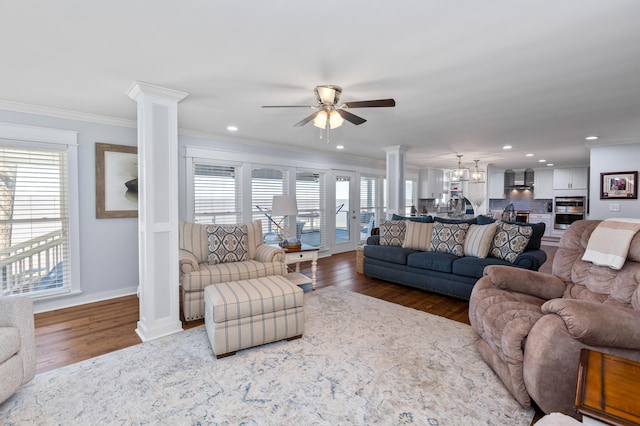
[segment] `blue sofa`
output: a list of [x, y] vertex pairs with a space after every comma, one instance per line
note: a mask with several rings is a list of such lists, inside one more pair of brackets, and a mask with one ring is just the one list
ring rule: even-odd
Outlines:
[[[460, 257], [453, 254], [430, 251], [421, 251], [398, 246], [380, 245], [380, 234], [369, 237], [363, 251], [363, 273], [368, 276], [437, 293], [462, 299], [469, 300], [474, 285], [483, 275], [484, 268], [489, 265], [504, 265], [537, 271], [547, 258], [546, 254], [540, 247], [545, 228], [545, 223], [530, 224], [518, 223], [520, 225], [533, 227], [533, 233], [524, 251], [517, 257], [513, 263], [494, 257], [481, 258], [469, 256]], [[392, 219], [404, 219], [427, 222], [431, 221], [449, 223], [487, 224], [495, 220], [482, 215], [469, 220], [434, 219], [430, 216], [415, 218], [402, 218], [395, 215]]]

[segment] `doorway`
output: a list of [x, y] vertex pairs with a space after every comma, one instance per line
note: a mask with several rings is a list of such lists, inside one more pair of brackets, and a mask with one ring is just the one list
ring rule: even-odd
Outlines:
[[355, 250], [357, 241], [359, 240], [359, 230], [357, 217], [358, 205], [356, 176], [354, 172], [339, 171], [335, 173], [335, 241], [333, 253], [337, 253]]

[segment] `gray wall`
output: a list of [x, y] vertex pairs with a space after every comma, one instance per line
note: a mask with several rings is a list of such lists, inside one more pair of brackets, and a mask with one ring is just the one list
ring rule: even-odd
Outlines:
[[[640, 199], [630, 200], [623, 199], [607, 200], [600, 200], [600, 173], [632, 171], [639, 171], [640, 167], [640, 139], [638, 142], [618, 145], [602, 146], [592, 146], [590, 157], [590, 188], [589, 192], [590, 206], [589, 219], [604, 219], [613, 217], [626, 218], [640, 218]], [[620, 212], [610, 212], [610, 204], [620, 204]], [[636, 181], [636, 186], [640, 183]]]
[[137, 132], [135, 128], [115, 126], [15, 112], [0, 110], [0, 122], [32, 126], [78, 131], [79, 191], [80, 257], [80, 282], [83, 293], [80, 295], [36, 302], [36, 312], [121, 296], [135, 293], [138, 285], [138, 224], [136, 218], [112, 219], [96, 219], [95, 205], [96, 201], [95, 184], [95, 142], [134, 146], [137, 146]]

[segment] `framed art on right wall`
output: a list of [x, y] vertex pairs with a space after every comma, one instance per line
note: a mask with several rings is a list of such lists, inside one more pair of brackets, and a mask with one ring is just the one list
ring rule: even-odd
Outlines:
[[628, 171], [626, 172], [608, 172], [600, 174], [600, 199], [637, 199], [637, 190], [636, 183], [638, 175], [638, 171]]

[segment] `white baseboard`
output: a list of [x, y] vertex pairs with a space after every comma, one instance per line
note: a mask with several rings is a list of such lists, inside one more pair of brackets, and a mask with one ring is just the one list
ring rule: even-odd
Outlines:
[[137, 291], [137, 286], [112, 291], [88, 295], [81, 293], [50, 299], [34, 301], [34, 313], [39, 313], [76, 306], [107, 300], [124, 296], [135, 295]]

